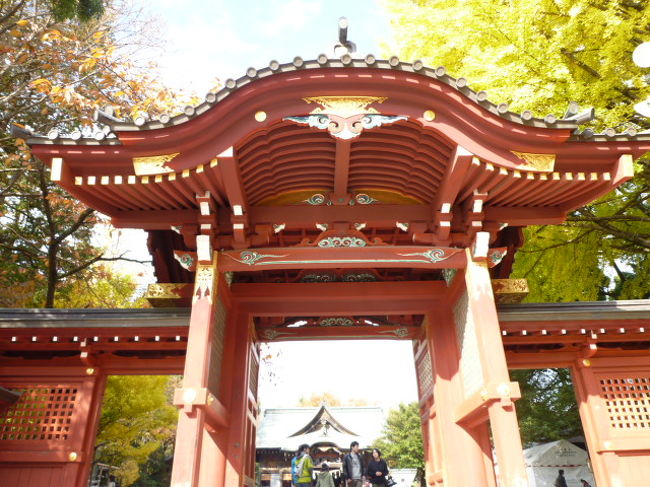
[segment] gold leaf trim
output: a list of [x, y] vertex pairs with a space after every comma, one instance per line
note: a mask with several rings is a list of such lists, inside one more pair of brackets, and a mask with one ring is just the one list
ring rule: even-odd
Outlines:
[[491, 281], [496, 302], [499, 304], [510, 304], [519, 303], [528, 295], [529, 291], [528, 283], [526, 279], [520, 278], [518, 279], [492, 279]]
[[556, 154], [546, 154], [530, 153], [511, 151], [518, 158], [526, 162], [526, 163], [519, 167], [526, 169], [531, 169], [546, 172], [553, 172], [556, 158]]
[[173, 171], [175, 170], [165, 165], [179, 155], [181, 153], [172, 153], [174, 154], [169, 154], [141, 157], [133, 157], [133, 163], [135, 174], [139, 176], [144, 175], [155, 175], [175, 172]]
[[367, 114], [376, 114], [380, 113], [377, 109], [367, 107], [373, 103], [383, 103], [388, 97], [366, 96], [317, 96], [302, 98], [306, 103], [315, 103], [322, 106], [313, 110], [310, 114], [327, 114], [336, 115], [344, 118], [348, 118], [356, 115]]
[[153, 283], [148, 285], [148, 287], [144, 297], [148, 299], [179, 299], [183, 297], [181, 292], [185, 284], [169, 283]]

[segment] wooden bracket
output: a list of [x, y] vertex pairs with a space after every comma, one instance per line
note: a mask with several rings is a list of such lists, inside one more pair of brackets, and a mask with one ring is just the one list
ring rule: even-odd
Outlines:
[[473, 428], [488, 420], [488, 408], [492, 405], [498, 403], [505, 409], [509, 409], [513, 407], [515, 401], [521, 398], [521, 392], [518, 382], [503, 382], [499, 383], [489, 382], [482, 389], [472, 395], [460, 404], [456, 410], [456, 422], [466, 428]]
[[181, 408], [183, 412], [189, 415], [193, 414], [196, 408], [200, 408], [204, 410], [206, 414], [206, 421], [212, 428], [227, 427], [229, 423], [229, 415], [226, 409], [220, 401], [206, 388], [199, 388], [186, 387], [174, 389], [173, 405]]

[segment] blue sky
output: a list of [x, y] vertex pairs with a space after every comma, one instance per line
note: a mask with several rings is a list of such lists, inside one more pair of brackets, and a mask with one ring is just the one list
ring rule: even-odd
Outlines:
[[349, 37], [356, 45], [360, 54], [380, 54], [379, 41], [388, 37], [388, 21], [379, 2], [372, 0], [267, 0], [263, 1], [191, 0], [180, 2], [176, 0], [158, 0], [145, 3], [147, 9], [161, 21], [167, 41], [166, 54], [157, 61], [162, 65], [164, 77], [171, 86], [193, 89], [202, 94], [212, 86], [215, 76], [222, 80], [240, 77], [249, 66], [264, 67], [273, 59], [287, 63], [297, 56], [314, 59], [319, 53], [330, 53], [337, 36], [337, 21], [342, 15], [350, 20]]

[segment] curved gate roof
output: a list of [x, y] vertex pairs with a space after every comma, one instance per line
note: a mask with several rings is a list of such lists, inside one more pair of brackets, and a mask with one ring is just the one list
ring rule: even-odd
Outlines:
[[[223, 91], [207, 94], [205, 102], [177, 116], [123, 121], [101, 112], [98, 119], [106, 128], [92, 139], [76, 133], [64, 138], [54, 130], [47, 136], [29, 136], [28, 141], [37, 156], [52, 166], [53, 179], [86, 204], [110, 216], [116, 226], [142, 228], [152, 231], [152, 238], [167, 256], [174, 250], [191, 248], [201, 225], [211, 225], [215, 248], [244, 248], [294, 245], [325, 230], [347, 226], [363, 232], [366, 237], [397, 245], [412, 243], [466, 246], [477, 230], [490, 231], [494, 240], [505, 225], [518, 226], [561, 222], [566, 213], [597, 198], [632, 176], [632, 160], [650, 149], [650, 135], [630, 133], [594, 135], [576, 130], [585, 117], [571, 107], [566, 118], [535, 118], [528, 110], [520, 114], [509, 113], [507, 105], [488, 102], [485, 92], [472, 92], [463, 78], [455, 79], [445, 74], [443, 68], [430, 69], [417, 62], [409, 65], [394, 58], [384, 62], [369, 56], [364, 59], [328, 59], [324, 55], [310, 62], [297, 58], [290, 64], [273, 63], [262, 71], [250, 68], [242, 79], [226, 81]], [[183, 227], [182, 237], [172, 237], [170, 229]]]

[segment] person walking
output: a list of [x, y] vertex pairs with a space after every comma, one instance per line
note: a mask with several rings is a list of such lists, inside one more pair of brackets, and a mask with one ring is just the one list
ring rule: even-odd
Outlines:
[[554, 487], [568, 487], [567, 484], [566, 480], [564, 476], [564, 470], [560, 469], [558, 471], [558, 475], [554, 483]]
[[301, 450], [299, 449], [296, 453], [296, 455], [292, 458], [291, 463], [291, 486], [293, 487], [297, 487], [298, 482], [297, 463], [299, 460], [301, 456]]
[[321, 471], [318, 475], [317, 480], [316, 487], [334, 487], [334, 481], [331, 474], [329, 470], [329, 465], [324, 461], [321, 466]]
[[310, 448], [308, 444], [304, 444], [299, 447], [300, 457], [296, 463], [296, 474], [297, 478], [296, 487], [311, 487], [312, 483], [313, 462], [310, 456]]
[[343, 457], [343, 471], [346, 481], [346, 487], [362, 487], [363, 481], [365, 480], [363, 463], [361, 455], [359, 451], [359, 444], [357, 441], [353, 441], [350, 445], [350, 452]]
[[581, 485], [581, 487], [591, 487], [591, 485], [587, 482], [589, 481], [583, 480], [585, 479], [580, 479]]
[[386, 486], [387, 484], [386, 478], [388, 474], [388, 469], [387, 464], [381, 457], [381, 451], [375, 447], [372, 452], [373, 459], [369, 463], [367, 469], [367, 477], [371, 484], [371, 485]]

